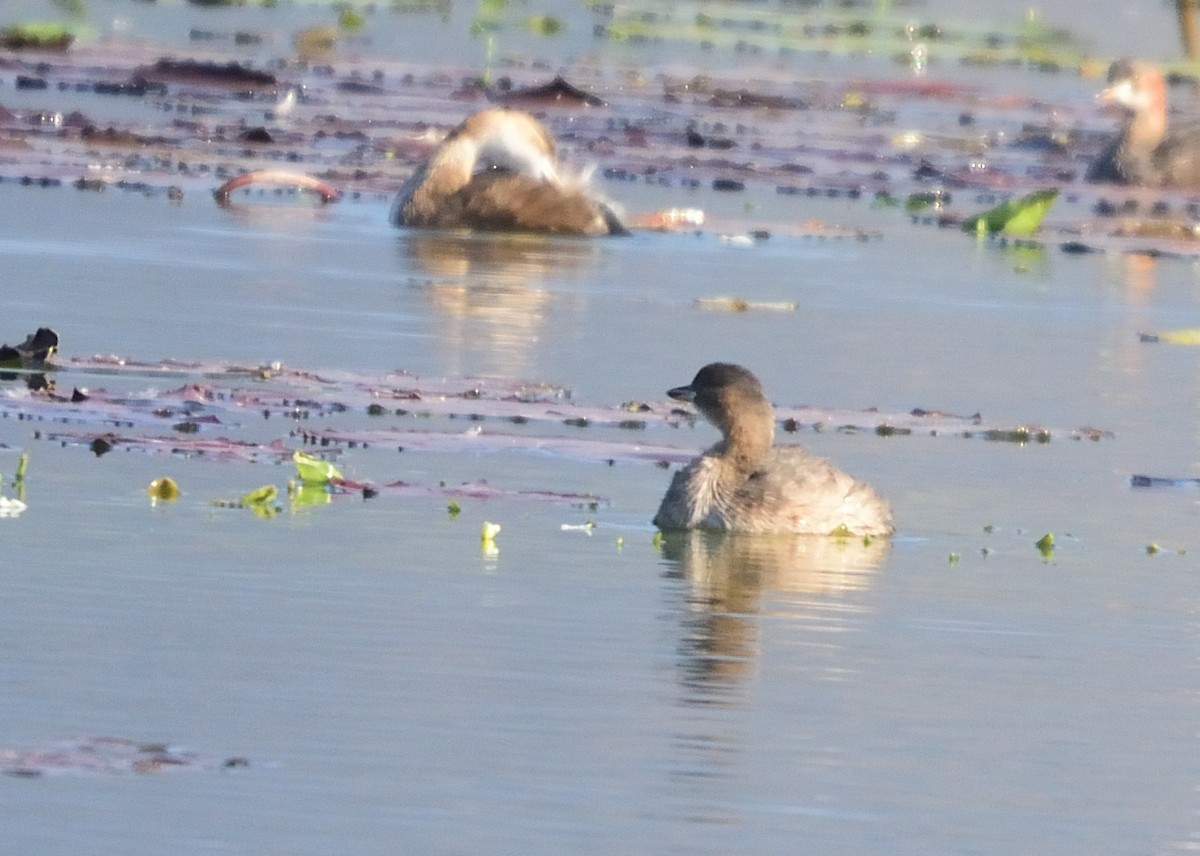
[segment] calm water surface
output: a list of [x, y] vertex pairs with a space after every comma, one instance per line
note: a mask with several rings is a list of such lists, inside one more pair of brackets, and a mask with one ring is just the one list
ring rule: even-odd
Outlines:
[[[504, 241], [396, 233], [380, 200], [311, 209], [217, 208], [197, 192], [178, 205], [129, 194], [26, 188], [0, 183], [0, 255], [9, 342], [46, 323], [62, 334], [64, 354], [266, 363], [379, 375], [399, 367], [424, 376], [488, 375], [563, 384], [585, 405], [655, 399], [717, 357], [751, 365], [778, 403], [905, 411], [920, 407], [1056, 429], [1053, 442], [1023, 446], [962, 438], [807, 432], [795, 438], [875, 483], [893, 502], [901, 531], [892, 544], [832, 544], [769, 538], [674, 537], [655, 547], [649, 521], [670, 475], [656, 466], [527, 453], [396, 453], [394, 448], [349, 449], [338, 463], [351, 476], [432, 484], [484, 477], [501, 488], [593, 492], [610, 500], [597, 511], [514, 499], [465, 501], [452, 519], [442, 498], [347, 498], [266, 518], [210, 504], [289, 477], [285, 468], [62, 447], [34, 435], [48, 424], [0, 419], [0, 470], [11, 477], [19, 449], [29, 449], [28, 511], [0, 524], [5, 570], [0, 579], [0, 746], [45, 746], [56, 739], [109, 734], [184, 745], [213, 760], [245, 755], [246, 770], [0, 778], [0, 813], [12, 853], [673, 853], [1150, 854], [1200, 849], [1197, 668], [1197, 493], [1131, 490], [1131, 473], [1200, 477], [1200, 382], [1195, 349], [1139, 343], [1138, 332], [1200, 324], [1195, 267], [1185, 262], [1008, 251], [857, 203], [749, 193], [754, 203], [703, 194], [683, 200], [717, 216], [837, 222], [882, 233], [869, 242], [777, 236], [750, 247], [689, 235], [641, 235], [625, 241]], [[719, 295], [797, 303], [796, 312], [706, 313], [693, 301]], [[163, 379], [102, 377], [64, 369], [57, 385], [153, 390]], [[715, 439], [711, 427], [646, 429], [645, 442], [698, 449]], [[287, 440], [287, 425], [249, 415], [230, 436]], [[162, 474], [184, 487], [180, 502], [151, 508], [143, 488]], [[633, 189], [627, 202], [644, 210], [681, 203], [671, 190]], [[496, 556], [480, 551], [482, 521], [502, 523]], [[1098, 443], [1066, 436], [1083, 425], [1115, 432]], [[1058, 540], [1050, 559], [1033, 546], [1046, 531]], [[463, 423], [433, 419], [421, 427], [458, 433]], [[633, 444], [630, 432], [590, 428], [598, 436]], [[594, 535], [561, 529], [593, 518]], [[390, 416], [370, 425], [414, 426]]]

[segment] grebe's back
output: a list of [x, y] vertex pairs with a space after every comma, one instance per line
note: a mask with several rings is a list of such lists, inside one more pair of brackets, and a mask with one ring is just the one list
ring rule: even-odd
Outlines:
[[469, 117], [456, 127], [400, 190], [393, 205], [391, 219], [395, 225], [424, 228], [555, 233], [581, 235], [623, 234], [627, 231], [610, 205], [592, 195], [585, 178], [563, 178], [558, 167], [554, 142], [546, 128], [530, 114], [509, 108], [488, 108]]

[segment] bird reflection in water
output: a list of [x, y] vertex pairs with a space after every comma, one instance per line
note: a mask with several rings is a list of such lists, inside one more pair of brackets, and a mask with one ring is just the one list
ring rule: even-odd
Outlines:
[[499, 373], [520, 376], [535, 370], [533, 355], [551, 305], [562, 295], [546, 286], [550, 283], [586, 278], [594, 268], [600, 253], [594, 242], [542, 235], [479, 234], [430, 231], [404, 231], [398, 237], [398, 248], [415, 270], [432, 278], [420, 284], [439, 317], [438, 345], [445, 350], [447, 371]]
[[[681, 646], [681, 666], [689, 702], [708, 704], [740, 698], [741, 686], [753, 672], [759, 649], [759, 616], [765, 609], [796, 613], [789, 605], [805, 607], [798, 615], [804, 621], [820, 610], [822, 597], [831, 599], [870, 588], [875, 574], [890, 552], [890, 542], [884, 538], [867, 539], [732, 533], [696, 530], [664, 534], [663, 555], [673, 566], [669, 573], [690, 583], [686, 627]], [[823, 628], [828, 627], [828, 616], [822, 613], [820, 619]]]
[[687, 583], [679, 631], [679, 714], [672, 739], [670, 777], [682, 802], [680, 809], [689, 820], [713, 824], [740, 824], [745, 819], [731, 816], [729, 806], [707, 786], [710, 780], [723, 778], [743, 759], [744, 731], [751, 727], [738, 712], [750, 706], [749, 697], [760, 657], [762, 616], [784, 614], [820, 633], [822, 650], [828, 650], [832, 639], [828, 631], [856, 614], [847, 601], [869, 589], [891, 550], [889, 539], [841, 538], [693, 530], [663, 534], [663, 555], [669, 565], [667, 576]]

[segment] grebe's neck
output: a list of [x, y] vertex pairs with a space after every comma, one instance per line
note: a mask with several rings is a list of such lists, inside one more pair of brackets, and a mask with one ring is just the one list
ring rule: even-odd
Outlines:
[[1144, 152], [1151, 152], [1160, 145], [1166, 136], [1167, 122], [1165, 95], [1160, 86], [1157, 94], [1152, 90], [1145, 94], [1145, 102], [1140, 109], [1129, 114], [1125, 120], [1124, 131], [1125, 138], [1134, 150]]
[[1104, 100], [1117, 104], [1126, 111], [1121, 131], [1126, 148], [1133, 153], [1150, 153], [1166, 138], [1167, 126], [1167, 98], [1165, 81], [1158, 69], [1143, 63], [1131, 63], [1122, 78], [1113, 82], [1101, 94]]
[[722, 447], [723, 455], [734, 463], [740, 471], [749, 472], [758, 470], [774, 444], [775, 426], [773, 408], [765, 398], [743, 400], [734, 407], [726, 408], [720, 413], [719, 420], [713, 420], [723, 435]]

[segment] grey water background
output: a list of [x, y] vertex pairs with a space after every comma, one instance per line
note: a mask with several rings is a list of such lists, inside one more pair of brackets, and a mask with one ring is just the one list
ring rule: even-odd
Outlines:
[[[129, 194], [0, 186], [0, 255], [9, 342], [46, 323], [63, 333], [65, 353], [213, 360], [433, 376], [483, 374], [560, 383], [586, 404], [657, 399], [711, 358], [752, 366], [776, 402], [903, 411], [917, 406], [1065, 429], [1094, 425], [1114, 437], [1023, 445], [950, 437], [886, 437], [830, 431], [794, 437], [875, 484], [893, 502], [901, 530], [893, 544], [860, 549], [775, 539], [693, 538], [654, 547], [649, 521], [670, 474], [649, 464], [604, 463], [538, 454], [406, 453], [380, 448], [350, 450], [339, 463], [347, 473], [433, 484], [485, 477], [498, 486], [596, 492], [612, 501], [596, 511], [512, 499], [470, 502], [452, 519], [443, 500], [384, 498], [291, 509], [271, 520], [209, 504], [289, 475], [281, 468], [61, 447], [34, 436], [46, 424], [0, 421], [0, 470], [11, 475], [19, 447], [30, 450], [29, 510], [0, 524], [4, 571], [0, 576], [0, 746], [42, 746], [67, 736], [112, 734], [185, 745], [210, 758], [249, 757], [250, 768], [135, 776], [65, 775], [0, 779], [5, 848], [23, 853], [531, 853], [1175, 853], [1200, 847], [1197, 674], [1197, 493], [1130, 489], [1131, 473], [1197, 476], [1197, 352], [1143, 343], [1138, 332], [1197, 325], [1196, 267], [1184, 261], [1011, 252], [846, 201], [761, 196], [763, 220], [808, 216], [882, 231], [878, 241], [815, 241], [781, 235], [751, 247], [682, 235], [639, 235], [627, 241], [540, 243], [506, 254], [484, 239], [448, 241], [389, 229], [383, 202], [348, 203], [320, 210], [222, 211], [196, 193], [179, 205]], [[1097, 39], [1127, 37], [1140, 53], [1159, 54], [1157, 5], [1112, 3], [1081, 22]], [[93, 7], [150, 29], [205, 19], [193, 8], [108, 2]], [[698, 312], [694, 299], [724, 294], [797, 302], [795, 312]], [[650, 428], [645, 441], [700, 449], [714, 430]], [[184, 487], [179, 503], [150, 507], [144, 485], [167, 473]], [[703, 194], [688, 201], [716, 215], [741, 213], [742, 199]], [[631, 206], [674, 205], [667, 191], [629, 187]], [[496, 556], [480, 551], [482, 521], [502, 523]], [[59, 386], [118, 383], [62, 370]], [[1048, 560], [1033, 545], [1048, 530], [1058, 539]], [[1048, 81], [1090, 99], [1089, 81]], [[277, 427], [246, 418], [245, 433], [269, 435]], [[561, 529], [595, 519], [594, 534]]]

